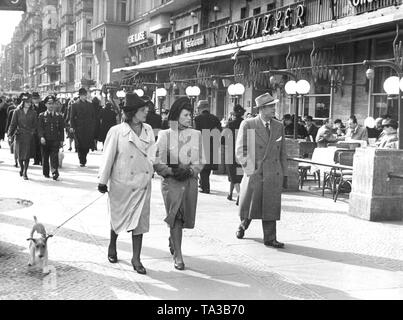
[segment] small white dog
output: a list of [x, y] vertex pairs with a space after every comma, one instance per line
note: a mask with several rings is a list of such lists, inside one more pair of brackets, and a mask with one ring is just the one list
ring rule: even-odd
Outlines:
[[44, 274], [48, 274], [50, 271], [48, 265], [48, 249], [47, 242], [49, 238], [54, 237], [51, 235], [47, 235], [45, 227], [42, 224], [38, 223], [37, 217], [34, 217], [35, 223], [31, 232], [31, 237], [26, 240], [30, 241], [30, 248], [29, 246], [30, 253], [30, 257], [29, 261], [28, 266], [34, 266], [38, 261], [42, 268]]

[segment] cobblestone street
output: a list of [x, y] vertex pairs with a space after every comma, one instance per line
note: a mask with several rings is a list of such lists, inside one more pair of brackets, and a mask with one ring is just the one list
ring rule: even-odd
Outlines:
[[90, 154], [87, 168], [79, 168], [76, 154], [67, 151], [59, 183], [43, 179], [40, 167], [30, 167], [30, 181], [21, 180], [7, 146], [3, 142], [0, 155], [0, 299], [105, 299], [109, 300], [122, 299], [140, 300], [145, 299], [202, 299], [246, 300], [253, 299], [403, 299], [403, 222], [389, 223], [372, 223], [347, 216], [348, 202], [346, 195], [335, 204], [328, 193], [324, 199], [316, 189], [307, 187], [304, 192], [283, 194], [283, 215], [278, 227], [278, 239], [287, 244], [284, 250], [269, 249], [263, 246], [261, 224], [255, 221], [247, 232], [244, 240], [237, 240], [235, 234], [239, 221], [236, 204], [227, 200], [228, 181], [225, 176], [212, 176], [213, 195], [200, 194], [196, 228], [185, 232], [183, 246], [187, 270], [183, 272], [175, 270], [168, 248], [169, 231], [163, 220], [165, 215], [158, 176], [153, 180], [151, 231], [144, 236], [142, 259], [149, 275], [141, 276], [134, 272], [131, 265], [131, 235], [123, 234], [119, 239], [118, 248], [119, 264], [111, 265], [107, 260], [107, 248], [109, 241], [109, 220], [105, 196], [63, 227], [49, 243], [49, 262], [52, 272], [45, 277], [38, 268], [28, 268], [28, 237], [36, 215], [51, 233], [57, 226], [100, 196], [96, 189], [98, 167], [101, 157], [101, 152]]

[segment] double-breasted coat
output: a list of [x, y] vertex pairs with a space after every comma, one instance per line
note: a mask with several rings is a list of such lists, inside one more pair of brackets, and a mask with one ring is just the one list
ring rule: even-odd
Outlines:
[[[198, 195], [198, 175], [204, 167], [205, 161], [203, 150], [203, 145], [202, 136], [200, 132], [193, 129], [177, 130], [168, 129], [159, 132], [157, 144], [157, 155], [154, 167], [157, 173], [164, 178], [161, 185], [161, 189], [164, 200], [166, 211], [166, 217], [165, 221], [172, 229], [179, 213], [183, 222], [183, 228], [188, 229], [194, 229], [195, 223]], [[185, 181], [178, 181], [168, 174], [169, 168], [172, 164], [189, 166], [193, 169], [194, 175]]]
[[244, 170], [244, 177], [241, 184], [240, 207], [240, 215], [242, 219], [252, 219], [268, 221], [276, 221], [280, 220], [281, 214], [281, 197], [283, 188], [284, 176], [288, 176], [288, 165], [284, 127], [282, 123], [273, 119], [270, 124], [270, 137], [260, 116], [243, 121], [238, 134], [236, 146], [236, 155]]
[[71, 111], [70, 122], [71, 128], [73, 128], [75, 132], [75, 136], [77, 144], [79, 149], [91, 149], [94, 145], [96, 118], [95, 114], [94, 109], [91, 103], [87, 101], [84, 102], [80, 100], [78, 102], [72, 105]]
[[152, 187], [151, 182], [154, 171], [153, 167], [156, 152], [155, 137], [152, 129], [148, 124], [143, 124], [143, 129], [139, 137], [126, 122], [111, 128], [107, 136], [104, 147], [104, 153], [99, 175], [99, 183], [106, 185], [109, 183], [109, 208], [111, 216], [111, 228], [118, 234], [122, 232], [129, 232], [133, 231], [135, 235], [143, 234], [149, 232], [150, 208], [151, 193]]
[[21, 106], [14, 111], [8, 133], [9, 138], [15, 136], [15, 152], [16, 156], [20, 161], [25, 160], [29, 160], [35, 156], [35, 136], [37, 133], [37, 125], [38, 121], [36, 112], [30, 107], [26, 114]]

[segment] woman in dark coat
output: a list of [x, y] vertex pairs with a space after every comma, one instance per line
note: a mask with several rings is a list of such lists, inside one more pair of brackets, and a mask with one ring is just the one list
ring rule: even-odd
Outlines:
[[243, 176], [242, 166], [237, 163], [235, 153], [235, 148], [237, 136], [236, 136], [241, 124], [244, 120], [243, 116], [247, 112], [241, 105], [236, 105], [234, 108], [235, 119], [229, 122], [227, 126], [227, 129], [231, 130], [232, 141], [226, 143], [232, 143], [232, 148], [226, 150], [232, 150], [232, 163], [226, 165], [227, 173], [229, 178], [230, 186], [230, 191], [229, 195], [227, 199], [232, 201], [233, 193], [234, 189], [236, 189], [238, 196], [237, 205], [239, 205], [240, 184], [241, 184]]
[[28, 180], [27, 171], [28, 171], [30, 159], [35, 156], [35, 142], [34, 137], [37, 131], [37, 115], [31, 105], [31, 98], [29, 94], [25, 93], [20, 96], [22, 103], [14, 112], [8, 133], [8, 137], [15, 137], [15, 152], [20, 164], [20, 176], [24, 178], [24, 180]]
[[116, 121], [117, 116], [113, 109], [112, 108], [112, 104], [108, 101], [105, 106], [100, 112], [100, 120], [99, 141], [103, 143], [104, 143], [107, 135], [109, 131], [113, 126], [117, 125], [117, 119]]
[[198, 195], [198, 175], [203, 168], [203, 152], [201, 132], [195, 130], [191, 128], [192, 122], [192, 109], [190, 100], [184, 97], [177, 100], [172, 107], [169, 116], [170, 125], [171, 129], [160, 131], [158, 136], [157, 147], [158, 148], [156, 160], [154, 167], [157, 173], [164, 178], [162, 182], [161, 188], [166, 210], [166, 217], [165, 221], [170, 228], [170, 235], [169, 244], [171, 253], [174, 257], [174, 267], [178, 270], [185, 270], [182, 253], [182, 245], [183, 229], [193, 229], [195, 225], [195, 220]]

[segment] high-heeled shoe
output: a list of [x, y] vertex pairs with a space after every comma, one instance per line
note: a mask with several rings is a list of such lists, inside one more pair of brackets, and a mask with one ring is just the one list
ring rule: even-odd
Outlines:
[[169, 247], [171, 255], [173, 256], [175, 252], [174, 249], [174, 248], [171, 237], [169, 239]]
[[184, 271], [185, 269], [185, 265], [184, 263], [180, 263], [174, 262], [174, 265], [175, 269], [179, 270], [180, 271]]
[[118, 259], [116, 250], [114, 250], [108, 249], [108, 260], [111, 264], [115, 264], [118, 263]]
[[136, 271], [138, 274], [145, 275], [147, 274], [147, 272], [143, 265], [141, 264], [137, 266], [133, 263], [133, 259], [132, 261], [132, 265], [135, 272]]

